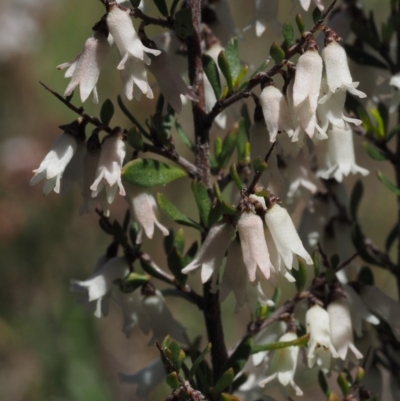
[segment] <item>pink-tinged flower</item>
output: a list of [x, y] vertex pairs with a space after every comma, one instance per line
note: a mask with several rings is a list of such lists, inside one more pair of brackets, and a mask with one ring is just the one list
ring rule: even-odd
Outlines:
[[243, 260], [246, 266], [248, 277], [251, 282], [255, 282], [257, 278], [262, 279], [269, 279], [271, 274], [271, 270], [274, 271], [274, 267], [271, 262], [264, 234], [263, 222], [262, 222], [261, 218], [253, 213], [242, 213], [238, 221], [237, 226], [240, 238], [243, 257]]
[[149, 84], [148, 84], [146, 67], [142, 61], [136, 58], [129, 58], [125, 64], [125, 68], [120, 71], [120, 75], [121, 77], [123, 90], [122, 91], [123, 95], [129, 100], [132, 100], [134, 95], [139, 102], [143, 93], [146, 97], [150, 99], [154, 98], [152, 90]]
[[130, 206], [132, 218], [138, 222], [139, 226], [139, 231], [137, 235], [136, 242], [138, 244], [142, 243], [143, 231], [149, 239], [153, 239], [154, 227], [157, 226], [165, 237], [169, 233], [168, 229], [159, 222], [158, 209], [156, 201], [152, 195], [145, 192], [141, 192], [134, 188], [129, 184], [124, 183], [127, 194], [126, 198]]
[[99, 161], [96, 173], [96, 178], [90, 188], [92, 191], [92, 197], [97, 197], [104, 187], [107, 196], [107, 200], [110, 205], [113, 201], [118, 189], [121, 196], [125, 196], [125, 190], [121, 181], [121, 170], [126, 151], [124, 142], [118, 133], [107, 137], [103, 142]]
[[329, 93], [320, 101], [322, 102], [332, 94], [339, 90], [348, 91], [354, 95], [362, 98], [366, 97], [366, 94], [356, 89], [360, 82], [353, 82], [348, 65], [347, 56], [343, 47], [337, 41], [332, 41], [326, 45], [322, 51], [322, 55], [325, 65], [327, 79], [327, 83], [329, 88]]
[[344, 130], [335, 126], [328, 132], [327, 151], [325, 161], [325, 168], [318, 172], [318, 176], [319, 176], [325, 179], [333, 178], [340, 182], [342, 182], [344, 176], [351, 174], [349, 173], [355, 174], [359, 173], [364, 176], [368, 175], [369, 171], [357, 165], [355, 161], [355, 157], [352, 131], [346, 123]]
[[150, 59], [146, 52], [156, 56], [160, 54], [160, 50], [151, 49], [143, 45], [136, 32], [129, 14], [130, 13], [129, 9], [125, 10], [121, 10], [117, 5], [112, 5], [107, 15], [106, 20], [109, 31], [114, 39], [122, 58], [117, 68], [121, 70], [124, 69], [126, 61], [130, 58], [134, 57], [145, 62], [146, 64], [150, 64]]
[[77, 141], [73, 135], [72, 135], [66, 131], [57, 137], [53, 143], [50, 150], [41, 163], [38, 169], [34, 170], [34, 175], [30, 181], [30, 185], [34, 185], [43, 180], [44, 180], [43, 192], [45, 195], [49, 194], [53, 189], [56, 194], [60, 192], [61, 179], [68, 164], [76, 151], [77, 145]]
[[64, 93], [64, 96], [70, 96], [77, 86], [79, 85], [81, 101], [84, 102], [89, 96], [92, 91], [93, 93], [93, 102], [97, 104], [98, 102], [98, 96], [96, 86], [100, 73], [100, 71], [109, 53], [110, 47], [110, 42], [108, 38], [108, 31], [103, 22], [102, 21], [93, 28], [94, 30], [93, 36], [86, 41], [83, 50], [72, 63], [65, 63], [57, 66], [57, 69], [63, 69], [69, 67], [65, 74], [65, 78], [72, 78]]
[[182, 103], [181, 96], [184, 96], [188, 99], [194, 101], [198, 101], [197, 97], [190, 87], [187, 86], [171, 61], [167, 53], [162, 51], [160, 55], [156, 57], [151, 57], [152, 61], [148, 68], [155, 77], [162, 93], [165, 99], [178, 114], [180, 114], [182, 110]]
[[191, 263], [182, 270], [182, 273], [186, 274], [201, 267], [201, 276], [202, 284], [206, 282], [212, 277], [213, 273], [217, 273], [221, 265], [227, 249], [235, 234], [235, 230], [230, 223], [220, 222], [213, 225], [207, 235], [207, 236], [198, 253]]
[[[281, 385], [285, 387], [289, 385], [294, 389], [297, 396], [302, 396], [303, 394], [302, 390], [295, 384], [294, 379], [297, 363], [298, 356], [300, 349], [298, 346], [292, 346], [284, 348], [275, 351], [271, 361], [270, 367], [269, 371], [273, 374], [259, 382], [259, 386], [263, 387], [277, 378]], [[299, 337], [294, 333], [288, 332], [279, 338], [278, 342], [286, 342], [295, 340]]]
[[308, 265], [312, 265], [313, 263], [312, 259], [305, 249], [293, 223], [286, 209], [283, 208], [276, 203], [272, 208], [268, 209], [265, 216], [265, 220], [280, 256], [281, 256], [285, 266], [289, 271], [293, 267], [298, 268], [297, 258], [293, 255], [298, 255], [303, 258]]
[[336, 299], [328, 305], [327, 309], [329, 316], [331, 337], [332, 343], [342, 360], [345, 360], [349, 349], [351, 350], [353, 354], [357, 359], [361, 359], [363, 356], [359, 350], [355, 347], [354, 343], [353, 330], [349, 305], [345, 299]]
[[71, 289], [78, 292], [87, 291], [88, 297], [88, 302], [96, 302], [95, 315], [97, 317], [101, 317], [103, 309], [102, 303], [103, 299], [108, 304], [111, 291], [115, 280], [120, 279], [124, 279], [129, 273], [129, 267], [125, 257], [115, 257], [105, 261], [105, 263], [99, 266], [91, 277], [85, 281], [71, 280]]
[[306, 327], [307, 333], [310, 333], [310, 339], [308, 345], [308, 354], [307, 352], [308, 365], [310, 368], [314, 366], [315, 362], [324, 369], [329, 370], [331, 357], [338, 359], [339, 355], [332, 343], [330, 336], [330, 320], [328, 312], [318, 305], [313, 305], [306, 313]]
[[96, 197], [92, 197], [92, 191], [90, 188], [96, 177], [97, 169], [99, 163], [101, 152], [101, 145], [99, 141], [98, 135], [92, 135], [87, 142], [87, 150], [84, 156], [82, 170], [83, 174], [82, 179], [82, 192], [83, 200], [78, 213], [81, 215], [85, 213], [92, 213], [96, 210], [97, 203], [100, 203], [104, 215], [109, 217], [109, 207], [105, 191], [101, 191]]
[[283, 131], [287, 133], [291, 137], [293, 136], [294, 132], [292, 120], [287, 103], [286, 98], [279, 89], [272, 85], [271, 85], [264, 88], [260, 96], [260, 101], [266, 125], [269, 132], [270, 142], [275, 142], [278, 132]]

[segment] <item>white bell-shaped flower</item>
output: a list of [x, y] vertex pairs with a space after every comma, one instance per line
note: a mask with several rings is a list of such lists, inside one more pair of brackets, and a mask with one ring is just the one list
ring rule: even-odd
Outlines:
[[363, 356], [359, 350], [355, 347], [354, 343], [353, 330], [350, 309], [348, 303], [345, 299], [336, 299], [328, 305], [327, 309], [329, 316], [331, 337], [332, 343], [342, 360], [345, 360], [349, 349], [357, 359], [361, 359]]
[[292, 121], [286, 99], [282, 92], [274, 86], [271, 85], [264, 88], [260, 96], [260, 101], [265, 121], [270, 137], [270, 142], [275, 142], [279, 130], [280, 131], [284, 131], [291, 137], [293, 136], [294, 132]]
[[84, 281], [75, 280], [71, 280], [71, 290], [80, 292], [86, 290], [88, 295], [88, 302], [96, 301], [96, 311], [95, 315], [99, 318], [102, 314], [102, 301], [110, 295], [114, 281], [118, 279], [124, 279], [130, 272], [128, 263], [125, 257], [115, 257], [108, 260], [98, 268], [97, 268], [92, 276], [88, 279]]
[[[285, 387], [289, 385], [294, 389], [297, 396], [302, 396], [303, 394], [302, 390], [295, 384], [294, 379], [297, 363], [298, 356], [300, 348], [297, 345], [276, 350], [272, 358], [269, 371], [273, 373], [272, 374], [259, 382], [259, 386], [263, 387], [274, 379], [278, 379], [281, 385]], [[288, 332], [279, 338], [278, 342], [286, 342], [295, 340], [299, 337], [294, 333]]]
[[345, 49], [336, 41], [332, 41], [326, 45], [322, 51], [322, 55], [325, 65], [327, 79], [327, 83], [329, 88], [329, 92], [321, 101], [328, 97], [333, 93], [339, 90], [348, 91], [354, 95], [362, 98], [366, 97], [366, 94], [356, 89], [360, 82], [353, 82], [350, 72], [346, 53]]
[[372, 312], [376, 315], [388, 323], [391, 328], [396, 340], [400, 342], [400, 303], [396, 301], [374, 286], [366, 285], [361, 288], [360, 295], [362, 300], [371, 312]]
[[162, 51], [160, 55], [156, 57], [151, 57], [152, 61], [148, 68], [157, 80], [161, 92], [165, 99], [178, 114], [180, 114], [182, 110], [182, 103], [181, 96], [185, 96], [188, 100], [197, 101], [198, 99], [195, 93], [188, 87], [171, 61], [167, 53]]
[[118, 133], [108, 137], [103, 141], [101, 151], [99, 162], [97, 168], [95, 181], [93, 183], [90, 188], [92, 191], [92, 197], [97, 197], [104, 187], [107, 196], [107, 200], [110, 205], [113, 201], [118, 189], [121, 196], [125, 196], [125, 190], [122, 184], [121, 177], [121, 170], [126, 151], [124, 142]]
[[293, 266], [297, 267], [297, 259], [292, 255], [298, 255], [303, 258], [308, 265], [312, 265], [313, 263], [312, 258], [305, 249], [302, 243], [294, 225], [286, 209], [283, 208], [277, 204], [274, 204], [267, 212], [265, 216], [265, 221], [270, 231], [275, 244], [278, 251], [283, 260], [285, 266], [289, 271]]
[[217, 272], [221, 265], [227, 249], [235, 234], [235, 230], [230, 223], [221, 222], [213, 225], [210, 229], [205, 240], [196, 256], [191, 263], [182, 269], [182, 273], [186, 274], [201, 267], [201, 277], [202, 283], [207, 282], [213, 274], [215, 272]]
[[94, 28], [93, 36], [88, 39], [85, 43], [83, 51], [78, 55], [72, 63], [66, 63], [56, 66], [59, 70], [69, 67], [64, 76], [71, 79], [63, 95], [69, 97], [79, 84], [81, 102], [84, 102], [93, 91], [93, 102], [98, 104], [98, 96], [96, 86], [100, 73], [100, 71], [109, 53], [111, 46], [112, 38], [108, 37], [108, 33], [106, 28], [102, 26], [103, 22], [101, 20]]
[[120, 73], [122, 84], [122, 93], [128, 100], [132, 100], [134, 95], [137, 101], [140, 101], [142, 94], [147, 96], [146, 97], [150, 99], [154, 98], [152, 90], [149, 84], [148, 84], [146, 67], [142, 61], [136, 58], [129, 58], [125, 64], [125, 68], [120, 71]]
[[61, 194], [64, 195], [68, 193], [71, 189], [75, 181], [79, 187], [82, 187], [82, 182], [83, 162], [86, 152], [86, 142], [79, 139], [78, 138], [76, 150], [72, 158], [66, 167], [64, 171], [61, 183]]
[[238, 221], [237, 226], [240, 238], [243, 257], [243, 260], [246, 266], [248, 277], [251, 282], [255, 282], [257, 278], [262, 279], [269, 279], [272, 271], [274, 271], [274, 267], [271, 262], [264, 234], [263, 222], [262, 222], [261, 218], [253, 213], [242, 213]]
[[330, 332], [330, 320], [328, 312], [319, 305], [311, 306], [306, 313], [306, 327], [307, 333], [310, 333], [310, 339], [308, 345], [308, 354], [307, 352], [308, 365], [311, 369], [314, 365], [317, 358], [317, 365], [320, 366], [324, 369], [329, 370], [331, 357], [338, 358], [339, 356], [331, 341]]
[[117, 5], [112, 5], [107, 15], [106, 20], [109, 31], [114, 39], [122, 58], [117, 68], [121, 70], [124, 69], [126, 61], [131, 57], [134, 57], [145, 62], [147, 64], [149, 64], [151, 60], [146, 53], [152, 54], [156, 56], [160, 54], [160, 50], [151, 49], [143, 45], [134, 28], [130, 15], [129, 9], [125, 10], [120, 9]]
[[56, 194], [60, 192], [61, 179], [68, 164], [71, 160], [77, 148], [77, 140], [71, 134], [64, 132], [55, 139], [50, 150], [41, 163], [38, 169], [34, 170], [34, 175], [30, 181], [30, 185], [34, 185], [43, 180], [44, 180], [43, 192], [45, 195], [49, 194], [53, 189]]
[[90, 187], [96, 178], [97, 168], [100, 159], [101, 151], [101, 145], [99, 141], [98, 135], [92, 135], [87, 142], [87, 150], [83, 159], [82, 174], [82, 194], [83, 200], [79, 210], [79, 214], [90, 213], [94, 212], [98, 203], [100, 203], [104, 216], [109, 216], [109, 207], [105, 191], [101, 191], [96, 197], [92, 197], [92, 191]]
[[158, 209], [155, 198], [151, 194], [144, 192], [132, 187], [130, 184], [125, 183], [124, 186], [126, 190], [127, 194], [126, 198], [130, 207], [132, 218], [138, 222], [139, 226], [139, 231], [137, 235], [136, 242], [138, 244], [142, 243], [143, 231], [149, 239], [153, 239], [154, 227], [157, 226], [165, 237], [169, 233], [168, 229], [159, 222]]
[[344, 130], [335, 126], [328, 132], [327, 151], [325, 163], [326, 163], [326, 167], [318, 172], [318, 176], [319, 176], [325, 179], [333, 178], [342, 183], [343, 177], [351, 173], [354, 174], [359, 173], [364, 176], [368, 175], [369, 171], [357, 165], [355, 161], [355, 157], [352, 131], [346, 123]]

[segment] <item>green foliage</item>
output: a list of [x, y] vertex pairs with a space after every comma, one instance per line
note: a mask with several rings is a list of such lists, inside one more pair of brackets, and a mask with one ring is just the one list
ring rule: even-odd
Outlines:
[[167, 17], [169, 13], [168, 12], [168, 8], [165, 0], [153, 0], [154, 3], [161, 14], [165, 17]]
[[266, 171], [268, 167], [267, 163], [259, 156], [253, 161], [253, 168], [255, 172], [256, 173], [260, 173]]
[[224, 50], [221, 50], [221, 51], [218, 56], [218, 65], [220, 69], [226, 80], [229, 91], [229, 92], [233, 92], [233, 82], [232, 73], [230, 69], [230, 67], [226, 54]]
[[271, 351], [286, 348], [293, 346], [297, 346], [301, 347], [306, 346], [309, 340], [310, 336], [309, 334], [305, 334], [305, 335], [296, 339], [291, 341], [281, 342], [276, 342], [268, 344], [259, 345], [253, 346], [251, 353], [254, 354], [260, 352], [267, 351]]
[[361, 145], [366, 149], [368, 155], [374, 160], [377, 161], [383, 161], [387, 160], [385, 155], [378, 149], [374, 146], [367, 142], [365, 142]]
[[226, 363], [223, 367], [221, 371], [222, 374], [232, 367], [234, 375], [238, 374], [243, 368], [252, 352], [253, 344], [253, 339], [250, 335], [246, 335], [241, 342], [237, 347]]
[[178, 381], [178, 376], [176, 372], [172, 372], [168, 374], [166, 378], [166, 382], [171, 389], [174, 390], [178, 389], [180, 386], [179, 379]]
[[191, 10], [188, 8], [181, 8], [175, 15], [175, 20], [173, 28], [176, 33], [180, 38], [185, 39], [186, 39], [194, 33], [193, 27], [192, 20]]
[[237, 170], [236, 165], [235, 163], [231, 165], [230, 170], [230, 174], [234, 183], [239, 190], [242, 190], [243, 186], [238, 173]]
[[210, 353], [212, 346], [211, 342], [210, 344], [209, 342], [206, 347], [194, 361], [192, 366], [190, 370], [188, 379], [191, 380], [194, 376], [201, 363], [205, 360], [206, 356]]
[[393, 183], [380, 171], [378, 171], [377, 174], [378, 179], [382, 182], [382, 184], [394, 194], [397, 196], [400, 196], [400, 189]]
[[387, 70], [387, 65], [375, 57], [368, 53], [358, 47], [347, 44], [345, 44], [344, 47], [349, 58], [358, 64], [366, 66], [381, 68]]
[[152, 159], [136, 159], [127, 163], [122, 169], [122, 178], [129, 183], [133, 185], [145, 188], [149, 188], [160, 185], [165, 185], [177, 179], [187, 176], [185, 171], [177, 167], [168, 165], [160, 161]]
[[324, 374], [321, 369], [318, 374], [318, 382], [321, 389], [328, 401], [331, 394], [331, 390], [330, 390]]
[[183, 129], [181, 125], [178, 121], [175, 121], [175, 126], [176, 132], [183, 144], [194, 153], [195, 153], [195, 146], [186, 133]]
[[102, 123], [106, 126], [108, 126], [114, 114], [114, 106], [110, 99], [106, 99], [103, 104], [100, 111], [100, 119]]
[[321, 10], [317, 7], [315, 7], [312, 13], [312, 18], [314, 23], [317, 23], [318, 21], [321, 17]]
[[141, 135], [137, 128], [135, 127], [136, 128], [131, 128], [128, 132], [127, 136], [127, 140], [130, 146], [131, 146], [137, 151], [141, 151], [143, 148], [143, 140]]
[[147, 275], [140, 274], [135, 272], [132, 272], [121, 282], [120, 287], [122, 292], [125, 293], [130, 293], [136, 290], [141, 287], [145, 284], [149, 282], [150, 277]]
[[234, 369], [232, 367], [228, 369], [220, 376], [220, 377], [214, 387], [213, 392], [213, 393], [217, 395], [221, 393], [230, 386], [234, 379], [235, 375]]
[[343, 395], [346, 396], [349, 392], [351, 384], [347, 381], [346, 377], [343, 373], [343, 372], [338, 373], [337, 382], [341, 390]]
[[295, 284], [298, 291], [302, 291], [304, 290], [307, 279], [307, 271], [305, 266], [302, 260], [300, 258], [298, 261], [299, 266], [299, 270], [293, 269], [292, 268], [291, 273], [296, 280]]
[[271, 58], [275, 61], [276, 64], [281, 64], [282, 62], [285, 58], [285, 51], [276, 43], [274, 41], [270, 48], [270, 54]]
[[217, 164], [219, 169], [224, 168], [226, 167], [232, 155], [236, 148], [237, 144], [238, 134], [236, 130], [231, 130], [225, 137], [222, 144], [222, 149], [220, 153], [216, 158]]
[[289, 22], [285, 22], [282, 27], [282, 34], [287, 48], [291, 47], [293, 45], [294, 37], [294, 30], [293, 25]]
[[198, 181], [200, 182], [193, 181], [191, 186], [199, 212], [202, 223], [206, 226], [208, 225], [208, 221], [211, 208], [211, 203], [209, 198], [207, 189], [202, 181]]
[[303, 20], [301, 15], [299, 14], [297, 14], [295, 18], [296, 24], [300, 34], [303, 34], [305, 30], [305, 24]]
[[229, 66], [229, 70], [231, 74], [232, 80], [232, 81], [236, 81], [242, 71], [242, 68], [239, 55], [238, 43], [238, 39], [235, 37], [231, 39], [230, 39], [226, 46], [225, 47], [225, 54], [227, 62]]
[[352, 191], [350, 198], [350, 213], [353, 219], [353, 220], [357, 220], [358, 210], [361, 201], [363, 197], [364, 190], [362, 182], [359, 179], [355, 184]]
[[219, 71], [217, 66], [213, 59], [208, 55], [203, 55], [202, 60], [204, 71], [210, 83], [216, 97], [216, 99], [219, 99], [221, 95], [221, 84], [219, 75]]
[[357, 280], [366, 285], [374, 285], [374, 276], [372, 270], [367, 266], [363, 266], [361, 270], [359, 271], [358, 275]]

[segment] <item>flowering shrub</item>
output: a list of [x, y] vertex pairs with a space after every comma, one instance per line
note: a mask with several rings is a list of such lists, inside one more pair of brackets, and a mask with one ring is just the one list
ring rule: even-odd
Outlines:
[[[235, 27], [227, 0], [174, 0], [169, 7], [165, 0], [153, 0], [161, 17], [151, 17], [140, 9], [151, 0], [132, 0], [129, 8], [113, 0], [101, 0], [107, 12], [93, 27], [93, 34], [75, 60], [58, 66], [70, 80], [63, 97], [44, 84], [45, 88], [78, 115], [76, 120], [60, 127], [63, 131], [32, 177], [32, 185], [44, 180], [43, 194], [66, 192], [75, 180], [79, 184], [83, 198], [80, 214], [97, 212], [102, 230], [110, 237], [110, 246], [99, 261], [92, 276], [84, 280], [71, 280], [71, 290], [81, 294], [80, 301], [99, 318], [107, 315], [111, 301], [121, 307], [124, 333], [130, 338], [135, 327], [152, 336], [148, 346], [158, 346], [160, 358], [133, 375], [120, 374], [121, 381], [138, 383], [137, 397], [142, 398], [164, 378], [172, 391], [165, 400], [269, 400], [274, 388], [279, 386], [285, 399], [314, 393], [308, 377], [314, 377], [328, 400], [378, 400], [379, 392], [366, 378], [378, 368], [390, 379], [393, 400], [400, 398], [400, 304], [375, 285], [371, 265], [391, 272], [400, 290], [400, 252], [395, 262], [389, 249], [399, 240], [400, 219], [389, 234], [383, 251], [365, 236], [356, 212], [362, 197], [362, 181], [356, 182], [349, 200], [342, 182], [351, 174], [366, 176], [370, 171], [356, 163], [354, 135], [362, 136], [370, 158], [389, 162], [395, 169], [397, 185], [378, 172], [379, 181], [400, 200], [400, 151], [399, 126], [394, 124], [399, 105], [400, 37], [400, 3], [391, 0], [391, 14], [378, 33], [373, 17], [350, 0], [328, 2], [314, 0], [313, 25], [306, 31], [303, 17], [312, 5], [310, 0], [292, 0], [292, 9], [283, 25], [278, 19], [278, 0], [254, 0], [254, 17], [243, 33]], [[96, 90], [102, 66], [115, 43], [120, 58], [113, 61], [121, 76], [122, 84], [118, 105], [131, 123], [126, 128], [111, 125], [115, 105], [109, 100], [103, 101], [98, 117], [90, 116], [73, 103], [73, 92], [79, 85], [80, 99], [84, 103], [92, 92], [95, 104], [104, 96]], [[178, 314], [170, 312], [164, 294], [173, 294], [203, 311], [208, 345], [203, 349], [188, 336]], [[354, 82], [349, 67], [349, 57], [356, 63], [388, 70], [394, 96], [364, 94], [362, 82]], [[238, 55], [247, 31], [254, 29], [258, 37], [270, 28], [279, 33], [281, 45], [273, 42], [260, 68], [250, 67]], [[249, 323], [238, 335], [234, 349], [227, 350], [220, 305], [233, 292], [238, 309], [248, 309]], [[156, 189], [177, 180], [190, 180], [199, 218], [190, 219]], [[155, 92], [148, 82], [148, 72], [156, 78], [160, 94], [143, 127], [125, 102], [144, 95], [153, 100]], [[162, 270], [142, 248], [143, 242], [152, 240], [156, 225], [164, 237], [168, 271]], [[118, 195], [127, 200], [126, 219], [121, 223], [113, 218], [112, 205]], [[193, 134], [184, 131], [179, 119], [191, 101]], [[185, 229], [198, 230], [201, 240], [185, 251]], [[145, 32], [148, 24], [165, 28], [162, 38], [149, 38]], [[160, 212], [184, 228], [175, 232], [160, 222]], [[181, 140], [191, 153], [188, 159], [179, 154], [174, 144]], [[299, 231], [290, 217], [295, 208], [303, 211]], [[187, 284], [191, 273], [203, 286], [202, 294]], [[281, 287], [290, 285], [296, 290], [293, 296], [281, 300]], [[179, 70], [177, 57], [186, 58], [189, 72]], [[335, 378], [342, 394], [330, 389]], [[141, 21], [138, 31], [134, 28], [132, 17]]]

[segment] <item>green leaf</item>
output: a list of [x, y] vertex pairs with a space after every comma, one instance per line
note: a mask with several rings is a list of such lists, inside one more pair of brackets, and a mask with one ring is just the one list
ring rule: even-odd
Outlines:
[[[231, 390], [232, 392], [236, 392], [248, 379], [249, 378], [249, 374], [245, 373], [242, 373], [234, 380], [231, 386]], [[240, 401], [242, 400], [238, 399], [236, 400]], [[230, 400], [234, 400], [234, 397], [233, 399]], [[225, 399], [226, 401], [226, 398]]]
[[210, 212], [211, 208], [211, 202], [208, 195], [207, 189], [202, 181], [197, 182], [193, 181], [191, 186], [199, 212], [201, 220], [206, 227], [207, 225]]
[[114, 234], [113, 233], [112, 227], [108, 219], [103, 215], [102, 214], [99, 220], [99, 224], [100, 228], [107, 234], [110, 235]]
[[185, 258], [190, 260], [189, 261], [189, 262], [193, 259], [197, 252], [198, 248], [198, 242], [196, 241], [194, 241], [186, 253]]
[[182, 9], [175, 13], [175, 20], [173, 28], [177, 35], [183, 39], [186, 39], [191, 36], [194, 32], [192, 21], [192, 17], [191, 10], [188, 8], [182, 8]]
[[233, 92], [233, 82], [232, 73], [230, 69], [229, 63], [224, 50], [221, 50], [221, 51], [218, 56], [218, 65], [226, 80], [229, 91], [229, 92]]
[[165, 0], [153, 0], [157, 8], [162, 15], [166, 17], [169, 15], [168, 10], [167, 4], [166, 4]]
[[222, 214], [225, 214], [232, 215], [236, 216], [238, 213], [237, 209], [233, 206], [227, 203], [226, 201], [222, 200], [220, 203], [221, 210]]
[[214, 140], [213, 146], [214, 150], [214, 155], [215, 159], [218, 159], [220, 156], [222, 152], [223, 144], [222, 145], [222, 140], [218, 135]]
[[222, 210], [220, 202], [218, 201], [211, 209], [209, 215], [208, 221], [207, 223], [207, 227], [211, 227], [213, 225], [219, 220], [222, 215]]
[[320, 19], [322, 14], [320, 9], [317, 7], [315, 7], [312, 13], [313, 22], [316, 23], [317, 23], [319, 19]]
[[350, 387], [350, 385], [347, 380], [343, 372], [340, 372], [337, 378], [337, 382], [341, 390], [343, 395], [345, 396], [349, 393]]
[[244, 187], [243, 186], [238, 173], [237, 170], [236, 165], [235, 163], [231, 165], [230, 170], [230, 174], [234, 183], [235, 183], [236, 187], [240, 190]]
[[231, 73], [233, 80], [237, 79], [240, 73], [242, 68], [239, 55], [238, 43], [238, 39], [236, 37], [232, 38], [231, 38], [225, 47], [225, 53], [227, 61], [229, 65], [229, 69]]
[[244, 118], [242, 118], [239, 122], [238, 126], [237, 137], [238, 162], [240, 164], [247, 164], [248, 162], [247, 146], [246, 145], [248, 142], [248, 138], [246, 128], [246, 123]]
[[219, 394], [230, 386], [234, 379], [235, 374], [233, 368], [230, 368], [224, 372], [220, 377], [214, 387], [213, 392], [213, 393], [217, 395]]
[[366, 66], [370, 66], [379, 68], [388, 69], [387, 65], [375, 57], [366, 52], [359, 48], [351, 45], [345, 44], [344, 47], [349, 58], [358, 64]]
[[168, 374], [166, 378], [166, 382], [171, 389], [174, 390], [178, 389], [180, 386], [179, 379], [178, 381], [178, 376], [176, 372], [172, 372]]
[[149, 139], [151, 137], [150, 136], [146, 130], [143, 127], [129, 111], [125, 105], [124, 104], [121, 97], [119, 96], [118, 95], [117, 100], [118, 104], [121, 110], [125, 115], [139, 130], [145, 137]]
[[141, 0], [130, 0], [131, 3], [134, 8], [135, 6], [135, 8], [139, 7]]
[[383, 132], [387, 132], [389, 121], [389, 112], [388, 108], [383, 102], [379, 102], [378, 105], [378, 111], [381, 118], [383, 122]]
[[167, 257], [167, 261], [168, 267], [171, 272], [174, 276], [180, 285], [183, 286], [185, 285], [188, 277], [188, 275], [181, 272], [184, 267], [186, 266], [184, 258], [182, 254], [174, 247], [169, 253]]
[[270, 55], [275, 62], [277, 64], [281, 64], [282, 62], [285, 58], [285, 53], [283, 49], [275, 42], [272, 43], [270, 50]]
[[112, 225], [112, 232], [115, 239], [118, 243], [124, 246], [127, 244], [127, 238], [125, 233], [119, 222], [115, 220]]
[[178, 209], [162, 194], [158, 192], [157, 197], [157, 201], [160, 208], [164, 214], [172, 220], [179, 224], [191, 227], [197, 229], [201, 231], [202, 227], [197, 223], [185, 215]]
[[383, 139], [385, 136], [385, 129], [384, 122], [378, 110], [379, 109], [372, 108], [371, 110], [370, 108], [370, 113], [373, 117], [375, 121], [376, 125], [374, 131], [375, 135], [377, 138], [378, 139]]
[[241, 342], [230, 357], [221, 370], [221, 372], [225, 372], [229, 369], [232, 368], [235, 375], [239, 373], [243, 368], [252, 352], [253, 344], [253, 339], [251, 335], [247, 335]]
[[[169, 140], [170, 132], [174, 122], [175, 118], [173, 109], [169, 107], [168, 110], [169, 112], [165, 115], [163, 115], [161, 110], [156, 112], [151, 118], [151, 126], [155, 135], [156, 142], [157, 142], [165, 146], [168, 146], [170, 142]], [[160, 95], [159, 100], [164, 98]]]
[[131, 272], [121, 283], [121, 291], [124, 293], [130, 293], [141, 287], [145, 284], [149, 282], [150, 277], [147, 275], [140, 274], [135, 272]]
[[129, 236], [131, 243], [134, 247], [140, 246], [140, 244], [136, 244], [136, 242], [138, 231], [138, 226], [136, 222], [134, 222], [130, 224], [128, 231]]
[[130, 129], [127, 134], [127, 140], [129, 145], [133, 147], [136, 151], [141, 151], [143, 148], [143, 140], [141, 135], [137, 128], [136, 127]]
[[303, 336], [291, 341], [280, 342], [276, 342], [268, 344], [257, 345], [253, 346], [253, 348], [251, 352], [251, 354], [255, 354], [259, 352], [276, 350], [286, 348], [293, 346], [297, 346], [299, 347], [306, 346], [308, 342], [310, 337], [310, 336], [309, 332]]
[[315, 277], [319, 275], [321, 269], [321, 265], [320, 256], [318, 249], [315, 249], [312, 254], [312, 256], [314, 267], [314, 275]]
[[173, 17], [175, 15], [175, 11], [177, 7], [180, 0], [173, 0], [173, 2], [170, 9], [170, 15]]
[[195, 147], [193, 143], [183, 129], [180, 123], [176, 120], [175, 121], [175, 126], [176, 132], [183, 144], [194, 153], [195, 153]]
[[298, 291], [302, 291], [304, 290], [307, 279], [307, 272], [304, 263], [299, 258], [298, 265], [299, 263], [299, 268], [298, 270], [294, 269], [291, 270], [291, 274], [292, 274], [296, 281], [295, 284]]
[[351, 29], [356, 36], [364, 42], [371, 46], [376, 50], [380, 50], [381, 43], [376, 31], [370, 23], [361, 22], [354, 19], [351, 24]]
[[387, 137], [386, 142], [388, 142], [396, 135], [400, 132], [400, 124], [399, 124], [395, 126], [390, 132]]
[[166, 278], [162, 273], [158, 267], [154, 265], [144, 258], [140, 257], [140, 263], [143, 270], [148, 274], [153, 277], [163, 281], [169, 284], [170, 284], [170, 281], [166, 279]]
[[234, 81], [234, 88], [237, 89], [237, 88], [243, 80], [245, 77], [248, 71], [249, 67], [248, 65], [244, 65], [241, 69], [238, 75]]
[[184, 230], [181, 228], [180, 227], [174, 236], [173, 243], [173, 247], [174, 247], [181, 253], [183, 253], [184, 252], [185, 242]]
[[398, 227], [396, 223], [388, 235], [386, 240], [385, 245], [386, 252], [389, 252], [395, 240], [398, 239]]
[[400, 196], [400, 189], [385, 176], [384, 175], [381, 171], [378, 171], [377, 174], [378, 179], [382, 182], [384, 186], [397, 196]]
[[293, 25], [289, 22], [285, 22], [282, 27], [282, 34], [287, 48], [291, 47], [293, 45], [294, 35], [294, 30]]
[[328, 400], [332, 391], [330, 390], [324, 374], [321, 369], [318, 374], [318, 381], [321, 389]]
[[100, 115], [101, 122], [106, 126], [108, 126], [114, 114], [114, 106], [110, 99], [106, 99], [103, 104], [101, 108]]
[[297, 14], [295, 18], [296, 24], [300, 34], [303, 34], [305, 30], [305, 24], [303, 20], [301, 15], [299, 14]]
[[372, 271], [368, 266], [364, 266], [360, 271], [356, 280], [366, 285], [374, 285], [374, 276]]
[[202, 62], [204, 71], [210, 83], [216, 97], [216, 99], [219, 99], [221, 95], [221, 85], [218, 67], [217, 66], [213, 59], [208, 55], [203, 55], [202, 58]]
[[378, 149], [374, 146], [372, 145], [368, 142], [363, 142], [362, 145], [366, 150], [368, 155], [374, 160], [379, 161], [385, 161], [386, 159], [385, 155]]
[[374, 258], [374, 257], [369, 254], [366, 248], [365, 243], [365, 237], [359, 225], [358, 224], [354, 224], [352, 228], [351, 235], [354, 246], [362, 259], [368, 263], [379, 265], [381, 264]]
[[193, 364], [190, 370], [188, 380], [191, 380], [194, 376], [199, 366], [204, 360], [205, 358], [209, 353], [211, 351], [212, 345], [211, 343], [208, 343], [204, 350], [201, 353], [196, 359], [193, 363]]
[[266, 162], [259, 156], [253, 161], [253, 168], [255, 173], [257, 174], [267, 170], [268, 166]]
[[171, 361], [175, 368], [179, 371], [184, 360], [186, 356], [184, 352], [176, 341], [172, 340], [173, 341], [170, 341], [167, 347], [168, 349], [171, 353], [170, 357]]
[[238, 134], [236, 130], [231, 130], [225, 137], [223, 141], [221, 153], [216, 157], [219, 169], [220, 168], [225, 168], [228, 163], [237, 145], [237, 140]]
[[353, 187], [350, 199], [350, 211], [351, 215], [354, 220], [357, 220], [358, 209], [362, 198], [364, 190], [363, 189], [363, 183], [359, 180], [358, 180]]
[[185, 171], [177, 167], [168, 165], [160, 161], [151, 159], [136, 159], [127, 163], [122, 169], [122, 178], [133, 185], [146, 188], [150, 188], [159, 185], [165, 185], [175, 180], [186, 176], [187, 175]]
[[[226, 393], [222, 393], [220, 396], [221, 401], [242, 401], [242, 399], [232, 394]], [[270, 401], [273, 401], [271, 398]]]

